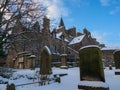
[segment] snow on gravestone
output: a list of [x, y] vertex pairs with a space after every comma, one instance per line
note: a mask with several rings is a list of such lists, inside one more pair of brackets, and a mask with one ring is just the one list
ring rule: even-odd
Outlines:
[[114, 57], [115, 66], [116, 70], [115, 71], [115, 75], [120, 75], [120, 50], [118, 50], [113, 53]]
[[44, 46], [41, 53], [40, 67], [40, 71], [41, 79], [47, 79], [47, 74], [48, 76], [52, 73], [51, 64], [51, 54], [50, 49], [46, 46]]
[[99, 47], [95, 45], [90, 45], [88, 46], [83, 47], [79, 50], [79, 54], [80, 68], [80, 82], [78, 86], [78, 89], [91, 90], [109, 90], [108, 86], [105, 82], [105, 78], [104, 73], [102, 60], [101, 56], [101, 52]]

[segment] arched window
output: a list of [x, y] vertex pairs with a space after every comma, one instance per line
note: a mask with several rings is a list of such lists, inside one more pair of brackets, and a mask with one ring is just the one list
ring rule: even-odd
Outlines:
[[56, 53], [56, 45], [54, 43], [52, 46], [52, 52], [55, 53]]
[[38, 41], [36, 40], [34, 40], [33, 44], [34, 50], [38, 50]]

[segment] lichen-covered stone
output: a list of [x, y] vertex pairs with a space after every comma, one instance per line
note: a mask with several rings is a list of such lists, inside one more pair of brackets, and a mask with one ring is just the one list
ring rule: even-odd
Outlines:
[[101, 81], [105, 82], [104, 72], [103, 69], [103, 65], [101, 56], [101, 52], [99, 48], [96, 46], [89, 46], [91, 47], [87, 47], [80, 49], [79, 54], [80, 68], [80, 80], [96, 81]]

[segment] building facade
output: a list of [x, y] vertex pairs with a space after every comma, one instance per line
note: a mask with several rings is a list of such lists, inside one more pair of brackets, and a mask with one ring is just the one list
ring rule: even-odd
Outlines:
[[9, 42], [8, 50], [8, 54], [6, 62], [6, 64], [8, 67], [19, 68], [32, 68], [40, 65], [40, 57], [42, 49], [44, 46], [48, 46], [52, 53], [52, 64], [53, 66], [57, 66], [61, 65], [61, 55], [66, 55], [66, 61], [67, 65], [74, 65], [77, 63], [78, 57], [78, 52], [81, 47], [88, 45], [97, 45], [102, 47], [102, 45], [98, 42], [97, 42], [95, 38], [92, 38], [91, 33], [85, 28], [83, 31], [83, 33], [77, 32], [75, 27], [69, 28], [71, 29], [66, 29], [65, 25], [62, 18], [61, 19], [58, 28], [56, 28], [52, 30], [50, 30], [50, 20], [46, 17], [43, 18], [43, 23], [42, 27], [44, 28], [40, 28], [40, 26], [38, 22], [35, 23], [31, 29], [24, 28], [20, 21], [17, 21], [16, 23], [16, 27], [13, 27], [11, 30], [11, 34], [9, 34], [9, 38], [8, 42]]
[[111, 48], [103, 48], [101, 49], [102, 53], [102, 58], [105, 65], [106, 66], [108, 67], [109, 65], [114, 66], [115, 66], [114, 58], [113, 53], [117, 50], [119, 49]]

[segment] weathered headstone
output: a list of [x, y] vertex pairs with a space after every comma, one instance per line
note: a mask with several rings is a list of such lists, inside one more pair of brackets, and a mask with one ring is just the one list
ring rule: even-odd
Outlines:
[[40, 73], [41, 77], [40, 75], [41, 80], [48, 80], [49, 79], [49, 75], [52, 74], [51, 63], [52, 56], [50, 50], [46, 45], [44, 48], [43, 46], [43, 49], [41, 53], [40, 67]]
[[120, 50], [118, 50], [113, 53], [114, 57], [115, 67], [116, 68], [115, 73], [116, 75], [120, 75]]
[[92, 46], [86, 46], [80, 49], [79, 54], [80, 70], [80, 82], [78, 86], [78, 89], [91, 90], [109, 90], [108, 86], [105, 82], [105, 78], [103, 69], [103, 65], [101, 56], [101, 52], [98, 46], [94, 45], [90, 45]]

